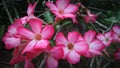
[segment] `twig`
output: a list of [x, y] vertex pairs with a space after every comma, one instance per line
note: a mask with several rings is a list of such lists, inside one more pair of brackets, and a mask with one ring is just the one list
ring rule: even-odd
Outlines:
[[10, 12], [9, 14], [9, 10], [8, 10], [4, 0], [1, 1], [3, 1], [3, 5], [8, 16], [11, 24], [13, 23], [13, 22]]
[[69, 63], [70, 68], [73, 68], [73, 65]]
[[45, 68], [46, 60], [47, 57], [45, 56], [40, 65], [39, 68]]
[[90, 64], [90, 68], [93, 68], [95, 58], [94, 56], [91, 60]]
[[99, 32], [96, 28], [92, 22], [89, 23], [92, 25], [96, 32]]
[[108, 27], [100, 23], [101, 22], [96, 21], [97, 24], [106, 29], [108, 28]]

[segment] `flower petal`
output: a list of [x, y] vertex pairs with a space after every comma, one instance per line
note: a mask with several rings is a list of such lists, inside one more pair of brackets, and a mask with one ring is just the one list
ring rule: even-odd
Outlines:
[[68, 54], [69, 54], [69, 50], [65, 47], [63, 47], [64, 54], [62, 58], [65, 59], [66, 59]]
[[29, 22], [29, 24], [35, 34], [40, 34], [42, 27], [42, 21], [40, 20], [34, 19], [30, 19]]
[[68, 43], [66, 38], [65, 37], [62, 32], [61, 32], [57, 34], [56, 37], [56, 43], [57, 45], [61, 45], [61, 44], [65, 46], [67, 46], [67, 42]]
[[116, 25], [114, 26], [113, 27], [113, 32], [114, 32], [119, 35], [120, 33], [120, 27]]
[[37, 3], [35, 1], [34, 5], [30, 4], [29, 5], [27, 11], [28, 16], [29, 15], [33, 15], [34, 14], [34, 10], [36, 6]]
[[96, 33], [95, 31], [91, 30], [89, 30], [89, 31], [85, 33], [84, 37], [86, 42], [89, 43], [90, 43], [95, 39]]
[[101, 51], [105, 48], [103, 47], [105, 47], [103, 43], [97, 40], [94, 40], [91, 44], [90, 42], [90, 47], [89, 45], [90, 49]]
[[69, 63], [74, 64], [78, 63], [80, 60], [80, 55], [73, 50], [74, 51], [69, 51], [71, 52], [67, 55], [67, 59]]
[[67, 7], [70, 2], [70, 0], [57, 0], [56, 3], [57, 7], [61, 10], [62, 9], [63, 10]]
[[71, 13], [69, 14], [73, 13], [76, 13], [78, 10], [78, 6], [71, 4], [70, 4], [65, 8], [64, 13], [68, 14]]
[[58, 60], [57, 60], [52, 57], [50, 55], [47, 59], [47, 68], [57, 68], [58, 64]]
[[54, 30], [53, 26], [49, 25], [45, 26], [41, 33], [41, 35], [43, 39], [47, 39], [47, 40], [51, 39], [54, 34]]
[[29, 42], [26, 46], [22, 52], [22, 54], [26, 52], [28, 52], [33, 50], [36, 43], [36, 42], [37, 41], [33, 40]]
[[29, 30], [23, 27], [19, 27], [17, 31], [18, 31], [18, 33], [28, 39], [33, 39], [34, 38], [34, 34]]
[[50, 54], [56, 59], [59, 59], [63, 57], [63, 48], [60, 46], [56, 46], [54, 47], [50, 50]]
[[35, 68], [33, 64], [32, 64], [30, 60], [26, 59], [25, 58], [25, 63], [24, 68]]
[[73, 14], [63, 14], [62, 16], [65, 18], [71, 18], [73, 21], [73, 23], [78, 23], [77, 19], [76, 21], [76, 16]]
[[57, 11], [58, 11], [58, 9], [56, 5], [50, 2], [46, 2], [46, 6], [50, 8], [50, 10], [54, 11], [52, 10]]
[[104, 38], [103, 34], [98, 34], [97, 37], [97, 39], [103, 42], [104, 40], [105, 42], [105, 36]]
[[74, 44], [74, 50], [78, 53], [84, 55], [88, 50], [88, 46], [84, 41], [80, 41], [80, 42]]
[[107, 38], [111, 38], [113, 33], [114, 32], [110, 31], [106, 33], [105, 34], [106, 39]]
[[3, 40], [5, 44], [5, 48], [10, 49], [14, 48], [20, 45], [21, 42], [20, 38], [10, 37], [4, 37]]
[[38, 40], [35, 46], [35, 49], [43, 49], [48, 48], [46, 47], [50, 44], [49, 43], [47, 40], [43, 40], [43, 39], [39, 41]]
[[76, 43], [80, 35], [78, 32], [74, 31], [73, 32], [69, 32], [67, 38], [68, 38], [68, 42], [70, 43], [74, 43], [72, 44]]
[[102, 55], [102, 53], [101, 52], [96, 50], [90, 49], [90, 53], [93, 55]]

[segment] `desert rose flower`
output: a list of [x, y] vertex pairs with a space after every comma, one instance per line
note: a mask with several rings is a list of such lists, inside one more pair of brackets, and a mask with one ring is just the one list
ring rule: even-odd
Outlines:
[[111, 31], [107, 32], [104, 34], [99, 33], [97, 36], [97, 39], [101, 41], [105, 46], [108, 46], [112, 43], [113, 39], [112, 37], [113, 33], [114, 32]]
[[112, 29], [113, 31], [113, 39], [116, 41], [120, 42], [120, 26], [115, 25], [115, 27], [114, 25]]
[[55, 4], [51, 2], [46, 2], [46, 4], [50, 9], [51, 12], [56, 15], [56, 19], [61, 18], [61, 19], [70, 18], [73, 20], [73, 23], [77, 23], [76, 16], [75, 14], [78, 10], [78, 6], [76, 5], [70, 4], [70, 0], [57, 0]]
[[96, 32], [92, 30], [87, 31], [84, 35], [85, 42], [86, 42], [89, 48], [90, 49], [86, 52], [85, 56], [90, 58], [96, 55], [102, 55], [101, 51], [103, 50], [105, 46], [104, 45], [103, 43], [95, 38], [96, 36]]
[[95, 22], [97, 17], [97, 15], [93, 14], [88, 10], [87, 11], [87, 15], [83, 16], [85, 22], [87, 23], [91, 22]]
[[120, 48], [118, 48], [118, 49], [114, 54], [115, 59], [120, 61]]
[[36, 19], [42, 21], [44, 20], [40, 20], [42, 19], [36, 17], [35, 15], [34, 17], [34, 11], [37, 3], [35, 1], [34, 4], [29, 3], [27, 11], [27, 16], [25, 16], [21, 18], [20, 18], [22, 22], [22, 24], [26, 24], [30, 19]]
[[23, 27], [19, 27], [18, 30], [17, 30], [20, 35], [29, 40], [29, 41], [22, 53], [30, 51], [34, 49], [43, 49], [47, 47], [49, 43], [49, 41], [47, 40], [51, 39], [54, 33], [54, 29], [53, 26], [49, 25], [48, 25], [43, 28], [42, 27], [42, 22], [36, 19], [30, 19], [29, 23], [28, 23], [32, 30], [32, 31], [29, 29]]
[[43, 51], [45, 54], [44, 60], [46, 60], [46, 68], [58, 68], [58, 62], [63, 56], [63, 51], [62, 46], [55, 46], [53, 47], [49, 47], [44, 51]]
[[11, 49], [16, 47], [20, 45], [21, 44], [21, 40], [20, 36], [17, 32], [17, 28], [21, 26], [22, 26], [21, 20], [17, 19], [16, 19], [14, 23], [8, 27], [8, 31], [5, 35], [2, 40], [5, 44], [5, 48], [7, 49]]
[[61, 46], [62, 45], [63, 46], [64, 54], [63, 59], [67, 59], [68, 62], [72, 64], [75, 64], [80, 61], [80, 57], [82, 53], [86, 52], [88, 49], [87, 45], [85, 45], [87, 44], [78, 40], [79, 38], [80, 36], [81, 38], [81, 34], [77, 33], [79, 32], [73, 31], [73, 32], [69, 32], [67, 36], [67, 38], [64, 36], [62, 32], [58, 33], [56, 37], [56, 45]]

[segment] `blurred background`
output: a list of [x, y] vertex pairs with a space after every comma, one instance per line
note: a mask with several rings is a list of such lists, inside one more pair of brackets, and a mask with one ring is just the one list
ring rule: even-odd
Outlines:
[[[0, 0], [0, 68], [16, 68], [14, 67], [9, 65], [9, 61], [11, 60], [12, 56], [12, 51], [14, 50], [7, 50], [3, 47], [5, 46], [3, 42], [2, 43], [2, 38], [7, 30], [8, 26], [13, 23], [14, 20], [16, 19], [27, 15], [26, 11], [29, 3], [35, 3], [33, 2], [38, 1], [38, 3], [35, 9], [35, 16], [37, 16], [43, 19], [44, 19], [43, 16], [40, 15], [45, 12], [47, 8], [45, 5], [45, 2], [47, 1], [51, 1], [55, 2], [55, 0], [4, 0]], [[97, 20], [106, 26], [109, 27], [115, 24], [120, 24], [120, 0], [71, 0], [72, 3], [76, 3], [75, 4], [80, 2], [93, 13], [98, 14], [98, 16]], [[120, 47], [120, 43], [114, 42], [116, 43], [111, 44], [111, 45], [107, 50], [107, 51], [110, 56], [111, 57], [108, 57], [105, 55], [97, 57], [92, 58], [94, 59], [90, 59], [83, 57], [82, 57], [80, 62], [72, 66], [75, 68], [120, 68], [120, 62], [115, 60], [114, 59], [113, 54], [118, 47]], [[70, 68], [70, 65], [65, 61], [60, 61], [59, 68]], [[82, 32], [84, 32], [84, 29], [86, 30], [87, 29], [92, 29], [92, 27], [88, 24], [87, 28], [85, 27], [84, 28], [83, 30], [81, 27], [80, 30]], [[78, 20], [83, 23], [81, 24], [84, 26], [87, 26], [84, 23], [82, 19], [81, 21], [80, 17]], [[100, 27], [99, 26], [95, 24], [95, 26], [99, 28], [104, 30], [104, 28]], [[33, 62], [36, 65], [37, 62], [35, 58]], [[71, 29], [75, 27], [76, 26], [71, 26]], [[23, 68], [21, 67], [15, 67], [18, 68]], [[64, 31], [64, 27], [63, 30], [61, 31]], [[79, 28], [79, 26], [77, 27]], [[98, 61], [100, 62], [97, 62]]]

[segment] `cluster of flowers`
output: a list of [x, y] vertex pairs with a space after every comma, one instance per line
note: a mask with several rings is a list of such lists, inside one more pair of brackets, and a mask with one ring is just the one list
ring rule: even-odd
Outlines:
[[[19, 62], [25, 61], [25, 63], [24, 67], [27, 68], [34, 68], [34, 66], [31, 62], [32, 59], [38, 56], [42, 53], [46, 54], [45, 55], [46, 63], [47, 64], [46, 67], [49, 68], [57, 68], [59, 59], [66, 59], [69, 63], [74, 64], [78, 63], [80, 61], [80, 57], [83, 56], [90, 58], [97, 55], [102, 55], [102, 53], [101, 53], [105, 47], [109, 46], [113, 41], [117, 41], [120, 42], [120, 26], [113, 26], [112, 30], [108, 32], [103, 34], [99, 33], [97, 34], [94, 30], [90, 30], [85, 33], [84, 36], [80, 35], [82, 34], [76, 31], [68, 32], [67, 37], [65, 37], [64, 33], [60, 32], [55, 35], [55, 46], [51, 46], [50, 41], [53, 37], [55, 33], [54, 26], [50, 25], [46, 25], [42, 24], [45, 22], [43, 20], [34, 16], [34, 11], [36, 4], [35, 2], [34, 5], [30, 4], [29, 4], [27, 12], [28, 15], [23, 17], [19, 19], [16, 19], [14, 23], [8, 27], [8, 31], [3, 38], [3, 42], [5, 43], [5, 47], [8, 49], [10, 49], [14, 48], [13, 57], [10, 63], [12, 65]], [[46, 4], [50, 9], [51, 12], [56, 15], [55, 22], [57, 22], [59, 18], [60, 19], [71, 18], [73, 21], [73, 23], [78, 23], [76, 19], [76, 15], [75, 14], [78, 10], [78, 6], [76, 5], [70, 4], [70, 0], [57, 0], [55, 4], [51, 2], [46, 2]], [[95, 20], [96, 16], [97, 15], [92, 14], [91, 15], [89, 11], [88, 13], [89, 14], [84, 17], [86, 22], [93, 21]], [[119, 59], [120, 61], [120, 48], [115, 54], [116, 59]]]

